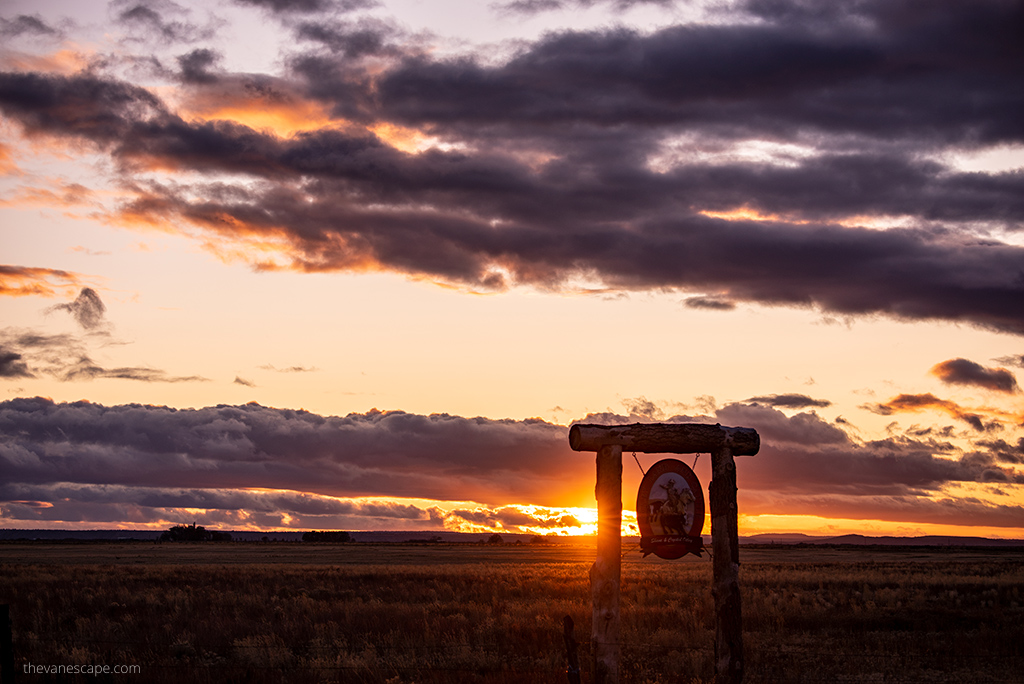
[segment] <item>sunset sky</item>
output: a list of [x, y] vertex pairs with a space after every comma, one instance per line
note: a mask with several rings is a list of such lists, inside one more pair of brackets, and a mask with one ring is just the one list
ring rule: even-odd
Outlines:
[[[160, 528], [191, 521], [216, 529], [446, 530], [584, 534], [594, 530], [594, 456], [569, 450], [566, 427], [573, 422], [706, 422], [758, 429], [763, 447], [757, 456], [738, 458], [740, 533], [1024, 536], [1024, 4], [1008, 0], [692, 0], [233, 0], [220, 4], [164, 0], [4, 0], [0, 10], [0, 528]], [[642, 472], [627, 452], [622, 496], [629, 521]], [[710, 458], [703, 454], [694, 469], [706, 487]], [[644, 469], [660, 457], [638, 455]]]

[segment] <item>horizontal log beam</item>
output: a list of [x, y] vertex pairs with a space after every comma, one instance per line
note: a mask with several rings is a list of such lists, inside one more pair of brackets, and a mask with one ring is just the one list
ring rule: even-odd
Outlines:
[[752, 428], [725, 427], [718, 425], [689, 423], [679, 424], [652, 423], [647, 424], [612, 425], [576, 424], [570, 428], [569, 440], [572, 450], [595, 452], [606, 446], [621, 446], [623, 450], [645, 453], [709, 453], [728, 447], [734, 455], [754, 455], [758, 452], [760, 444], [758, 433]]

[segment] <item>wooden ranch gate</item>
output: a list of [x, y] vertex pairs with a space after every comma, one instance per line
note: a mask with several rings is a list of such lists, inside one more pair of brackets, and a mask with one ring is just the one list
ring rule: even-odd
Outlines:
[[645, 453], [710, 453], [712, 460], [712, 480], [709, 485], [710, 512], [712, 521], [713, 593], [716, 609], [715, 660], [716, 684], [739, 684], [743, 675], [742, 623], [738, 575], [739, 571], [735, 456], [757, 454], [760, 445], [759, 436], [754, 429], [705, 424], [637, 424], [613, 426], [577, 424], [570, 427], [569, 440], [572, 450], [596, 452], [596, 497], [598, 505], [597, 557], [590, 574], [593, 606], [592, 639], [595, 684], [619, 684], [620, 634], [619, 602], [621, 570], [622, 450]]

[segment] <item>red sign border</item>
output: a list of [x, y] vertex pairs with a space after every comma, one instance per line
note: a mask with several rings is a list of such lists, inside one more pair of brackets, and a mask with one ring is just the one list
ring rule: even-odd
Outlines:
[[[638, 490], [636, 508], [637, 522], [641, 537], [641, 546], [644, 556], [653, 553], [661, 558], [672, 560], [680, 558], [689, 553], [700, 556], [703, 550], [702, 532], [705, 518], [705, 502], [701, 483], [691, 468], [677, 459], [663, 459], [655, 464], [646, 472]], [[685, 535], [653, 535], [648, 513], [651, 491], [659, 478], [668, 473], [680, 474], [686, 482], [694, 498], [694, 515]]]

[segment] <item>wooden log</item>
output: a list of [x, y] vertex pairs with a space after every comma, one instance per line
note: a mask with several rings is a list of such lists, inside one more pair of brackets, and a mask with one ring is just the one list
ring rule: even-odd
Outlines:
[[715, 684], [738, 684], [742, 681], [744, 670], [741, 609], [739, 582], [739, 560], [736, 468], [732, 454], [727, 447], [712, 452], [712, 480], [709, 486], [709, 494], [712, 523], [713, 574], [712, 589], [716, 611], [715, 657]]
[[581, 684], [580, 666], [578, 656], [578, 645], [574, 633], [574, 622], [570, 616], [566, 615], [563, 619], [563, 635], [566, 651], [568, 684]]
[[595, 492], [598, 505], [598, 524], [597, 557], [590, 571], [592, 602], [592, 639], [594, 662], [594, 684], [619, 684], [620, 646], [619, 642], [620, 628], [619, 604], [621, 571], [621, 498], [622, 450], [620, 446], [612, 445], [599, 448], [596, 459], [597, 474]]
[[597, 451], [606, 446], [620, 446], [623, 450], [645, 453], [711, 453], [722, 448], [729, 448], [733, 456], [757, 454], [760, 445], [758, 433], [752, 428], [723, 427], [717, 424], [638, 424], [609, 426], [590, 424], [576, 424], [571, 426], [569, 434], [570, 447], [576, 451]]

